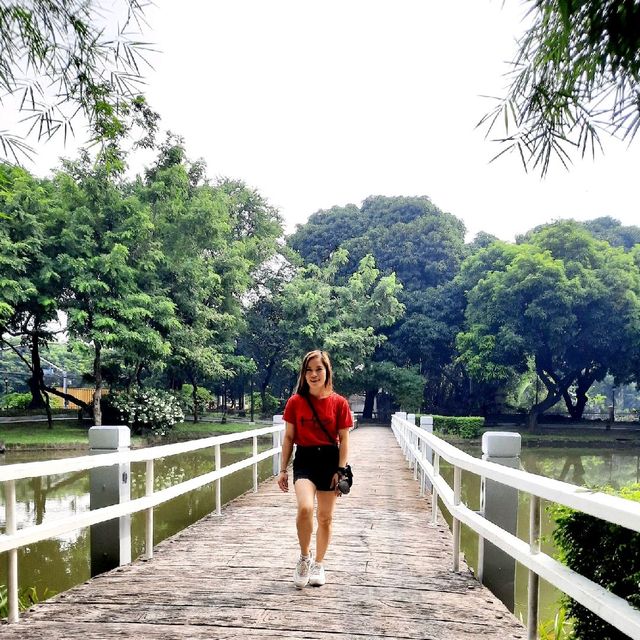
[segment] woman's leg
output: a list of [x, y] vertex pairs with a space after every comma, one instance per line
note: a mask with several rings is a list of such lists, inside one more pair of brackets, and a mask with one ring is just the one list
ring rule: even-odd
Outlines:
[[317, 491], [317, 516], [318, 526], [316, 534], [316, 553], [315, 562], [322, 563], [330, 541], [332, 528], [332, 522], [333, 514], [337, 497], [334, 491]]
[[316, 491], [315, 485], [308, 479], [301, 478], [296, 481], [294, 485], [297, 502], [297, 516], [296, 520], [297, 532], [300, 546], [301, 554], [305, 556], [309, 555], [311, 539], [313, 528], [313, 520], [314, 498]]

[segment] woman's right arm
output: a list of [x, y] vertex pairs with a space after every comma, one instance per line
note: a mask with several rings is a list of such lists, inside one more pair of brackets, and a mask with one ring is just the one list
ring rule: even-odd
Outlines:
[[278, 486], [282, 491], [287, 492], [289, 487], [288, 484], [288, 473], [287, 469], [293, 449], [294, 437], [294, 426], [292, 423], [286, 422], [284, 437], [282, 445], [281, 464], [280, 472], [278, 476]]

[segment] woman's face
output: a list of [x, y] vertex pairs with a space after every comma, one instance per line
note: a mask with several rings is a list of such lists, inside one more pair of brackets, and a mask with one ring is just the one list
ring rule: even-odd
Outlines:
[[305, 379], [312, 393], [322, 391], [324, 388], [326, 380], [326, 371], [321, 359], [319, 356], [315, 356], [308, 361], [305, 373]]

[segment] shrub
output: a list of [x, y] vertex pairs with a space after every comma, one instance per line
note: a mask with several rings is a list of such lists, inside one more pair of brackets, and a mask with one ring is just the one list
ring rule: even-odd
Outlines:
[[434, 414], [433, 418], [434, 422], [434, 432], [446, 435], [454, 435], [466, 439], [477, 438], [480, 434], [480, 429], [484, 424], [484, 417], [439, 416]]
[[[260, 393], [253, 393], [254, 405], [254, 411], [264, 416], [269, 415], [273, 415], [277, 410], [280, 405], [280, 400], [266, 391], [265, 396], [265, 407], [262, 406], [262, 398]], [[250, 397], [244, 406], [248, 409], [250, 406]]]
[[15, 392], [4, 395], [2, 399], [2, 407], [8, 409], [26, 409], [31, 401], [32, 397], [31, 393], [27, 392], [23, 393]]
[[[626, 600], [634, 607], [640, 608], [640, 533], [610, 523], [561, 505], [554, 505], [548, 509], [557, 525], [552, 536], [558, 549], [559, 559], [570, 568]], [[569, 597], [564, 597], [564, 604], [573, 623], [574, 636], [583, 640], [627, 640], [627, 636]], [[609, 488], [600, 489], [608, 493], [615, 493], [621, 497], [640, 502], [640, 484], [634, 484], [615, 491]]]
[[128, 392], [123, 392], [110, 395], [108, 400], [111, 405], [120, 412], [121, 417], [125, 420], [134, 434], [144, 434], [151, 433], [162, 436], [166, 436], [176, 423], [184, 421], [184, 414], [177, 399], [167, 391], [149, 388], [135, 388]]
[[[177, 396], [179, 402], [184, 411], [191, 413], [194, 413], [193, 390], [193, 386], [189, 384], [183, 384]], [[212, 393], [207, 389], [202, 387], [198, 387], [197, 394], [197, 404], [198, 412], [202, 413], [207, 410], [207, 409], [214, 399]]]

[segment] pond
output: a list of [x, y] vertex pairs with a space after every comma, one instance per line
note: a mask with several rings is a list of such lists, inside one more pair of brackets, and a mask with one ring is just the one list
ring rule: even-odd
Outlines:
[[[90, 529], [82, 528], [67, 534], [19, 549], [18, 554], [19, 588], [35, 586], [40, 598], [58, 593], [90, 578]], [[16, 482], [18, 528], [52, 521], [89, 510], [89, 471], [33, 478]], [[215, 485], [211, 484], [160, 505], [154, 509], [154, 545], [215, 510]], [[154, 489], [158, 491], [210, 471], [214, 470], [214, 449], [206, 449], [155, 460]], [[221, 480], [222, 501], [225, 503], [251, 489], [253, 482], [252, 468], [250, 467]], [[0, 458], [0, 464], [10, 464], [84, 455], [87, 451], [68, 451], [62, 452], [42, 451], [38, 452], [9, 452]], [[221, 458], [223, 467], [252, 455], [251, 440], [221, 445]], [[145, 534], [145, 513], [132, 514], [132, 559], [144, 554]], [[137, 498], [145, 495], [145, 463], [132, 463], [131, 468], [131, 498]], [[270, 459], [259, 463], [259, 480], [265, 479], [272, 474], [272, 463]], [[7, 565], [6, 554], [0, 554], [0, 585], [7, 585]], [[5, 533], [6, 519], [4, 495], [0, 491], [0, 533]], [[272, 448], [270, 436], [259, 442], [259, 452]]]
[[[580, 485], [598, 485], [607, 484], [617, 487], [640, 480], [640, 449], [612, 450], [558, 447], [523, 449], [521, 460], [525, 470], [548, 477]], [[90, 578], [89, 529], [78, 529], [72, 533], [39, 543], [19, 550], [19, 582], [21, 587], [36, 586], [39, 595], [58, 593]], [[24, 480], [16, 483], [19, 525], [38, 524], [89, 510], [89, 471]], [[215, 507], [215, 485], [208, 485], [155, 508], [154, 544], [158, 543], [213, 511]], [[213, 448], [157, 460], [155, 466], [155, 489], [159, 490], [212, 470], [214, 457]], [[225, 503], [252, 487], [252, 472], [249, 468], [222, 480], [222, 496]], [[560, 592], [541, 580], [540, 595], [540, 621], [551, 620], [557, 611]], [[57, 453], [45, 451], [36, 453], [10, 452], [0, 458], [0, 465], [61, 457], [84, 455], [83, 451]], [[516, 571], [516, 614], [526, 622], [527, 571], [519, 566]], [[480, 484], [477, 476], [463, 472], [463, 499], [473, 509], [479, 509]], [[136, 558], [144, 553], [144, 512], [132, 516], [132, 557]], [[242, 442], [222, 446], [222, 464], [226, 465], [251, 455], [251, 444]], [[477, 534], [462, 526], [462, 548], [469, 565], [477, 570]], [[145, 494], [145, 463], [133, 463], [131, 469], [133, 499]], [[553, 526], [543, 503], [542, 550], [552, 555], [554, 551], [551, 535]], [[518, 537], [528, 541], [528, 497], [520, 495]], [[259, 479], [269, 478], [272, 468], [271, 459], [259, 465]], [[6, 584], [6, 554], [0, 554], [0, 585]], [[4, 496], [0, 494], [0, 533], [5, 531]], [[467, 452], [477, 457], [482, 456], [478, 446], [464, 446]], [[443, 463], [441, 468], [448, 481], [452, 483], [452, 471]], [[259, 443], [259, 451], [271, 448], [271, 437]]]
[[[549, 448], [523, 448], [521, 455], [522, 468], [529, 472], [581, 486], [597, 486], [608, 485], [618, 488], [624, 485], [640, 481], [640, 449], [614, 449], [608, 450], [597, 447], [573, 448], [564, 446]], [[540, 602], [539, 621], [545, 622], [553, 619], [557, 613], [562, 593], [541, 579], [540, 584]], [[515, 614], [526, 623], [528, 570], [517, 563], [516, 575]], [[480, 506], [480, 478], [475, 475], [462, 471], [462, 499], [472, 509], [477, 510]], [[461, 530], [461, 548], [470, 567], [477, 573], [478, 545], [478, 535], [463, 524]], [[543, 500], [541, 524], [542, 541], [541, 550], [554, 557], [555, 551], [552, 536], [554, 525], [548, 512], [549, 503]], [[519, 497], [517, 537], [529, 542], [529, 496], [521, 493]], [[474, 457], [481, 458], [482, 454], [479, 445], [466, 445], [461, 448]], [[453, 473], [449, 465], [441, 462], [441, 472], [452, 487]], [[441, 505], [442, 512], [451, 527], [451, 518], [445, 507]]]

